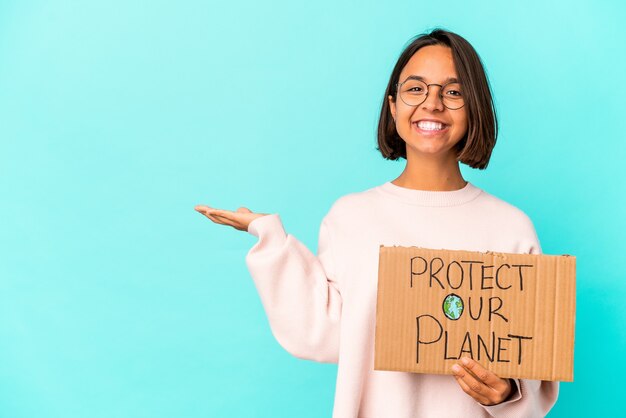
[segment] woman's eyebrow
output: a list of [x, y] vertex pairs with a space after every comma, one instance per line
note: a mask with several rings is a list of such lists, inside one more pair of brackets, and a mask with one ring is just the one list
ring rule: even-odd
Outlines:
[[[414, 79], [426, 82], [426, 81], [423, 76], [417, 75], [410, 75], [404, 80], [406, 81], [410, 79]], [[459, 80], [457, 78], [453, 77], [447, 77], [443, 82], [444, 84], [448, 82], [459, 82]]]

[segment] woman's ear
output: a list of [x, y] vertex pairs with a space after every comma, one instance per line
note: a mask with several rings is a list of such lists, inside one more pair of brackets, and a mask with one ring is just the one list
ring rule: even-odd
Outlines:
[[396, 108], [395, 103], [393, 100], [393, 96], [391, 95], [388, 96], [390, 111], [395, 122], [396, 118]]

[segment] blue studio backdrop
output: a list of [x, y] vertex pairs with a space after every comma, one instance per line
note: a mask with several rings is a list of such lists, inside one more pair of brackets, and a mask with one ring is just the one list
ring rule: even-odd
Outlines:
[[394, 180], [403, 169], [403, 161], [385, 161], [375, 149], [376, 124], [387, 81], [397, 57], [410, 38], [438, 26], [458, 33], [474, 44], [486, 67], [498, 110], [500, 133], [489, 167], [481, 172], [462, 165], [464, 178], [520, 208], [533, 219], [544, 253], [577, 255], [577, 308], [574, 383], [564, 383], [551, 417], [603, 416], [621, 409], [626, 335], [624, 244], [626, 195], [618, 170], [626, 159], [623, 74], [626, 7], [621, 1], [404, 1], [228, 2], [206, 1], [2, 0], [0, 8], [0, 418], [330, 417], [337, 365], [300, 360], [289, 355], [274, 339], [243, 257], [256, 241], [255, 236], [213, 223], [193, 210], [196, 204], [280, 214], [287, 230], [315, 252], [320, 221], [337, 197]]

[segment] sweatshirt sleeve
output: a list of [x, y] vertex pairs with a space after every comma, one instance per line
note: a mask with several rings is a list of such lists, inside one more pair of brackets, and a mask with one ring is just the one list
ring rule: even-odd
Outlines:
[[[557, 400], [559, 389], [559, 381], [548, 381], [524, 379], [512, 379], [514, 382], [510, 399], [497, 405], [491, 406], [483, 406], [493, 417], [500, 418], [527, 418], [542, 417], [546, 416]], [[532, 254], [542, 254], [542, 250], [532, 221], [525, 214], [524, 219], [524, 232], [522, 235], [522, 243], [523, 253]]]
[[254, 219], [249, 225], [248, 232], [260, 238], [246, 256], [246, 263], [262, 301], [273, 334], [282, 347], [297, 358], [337, 364], [339, 347], [339, 332], [342, 300], [336, 280], [334, 261], [330, 246], [330, 234], [327, 217], [323, 219], [319, 232], [318, 253], [316, 257], [308, 248], [292, 235], [285, 232], [280, 216], [275, 213]]

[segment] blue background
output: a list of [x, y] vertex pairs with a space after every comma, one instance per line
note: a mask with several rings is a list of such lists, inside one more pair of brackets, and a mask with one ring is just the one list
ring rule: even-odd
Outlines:
[[550, 417], [598, 416], [622, 409], [626, 320], [624, 268], [625, 194], [620, 177], [626, 157], [624, 108], [626, 63], [624, 52], [626, 8], [620, 1], [428, 2], [317, 1], [313, 2], [95, 1], [1, 1], [0, 6], [0, 417], [312, 417], [331, 416], [337, 366], [292, 358], [274, 339], [243, 257], [257, 240], [252, 235], [213, 223], [192, 209], [197, 203], [233, 210], [243, 205], [257, 212], [279, 212], [287, 230], [316, 252], [319, 223], [335, 198], [395, 179], [405, 163], [385, 161], [375, 149], [375, 130], [386, 83], [397, 57], [410, 38], [438, 26], [459, 33], [474, 45], [488, 70], [502, 127], [488, 170], [479, 171], [462, 166], [465, 179], [524, 210], [534, 221], [544, 253], [577, 255], [577, 309], [574, 383], [562, 383], [560, 397]]

